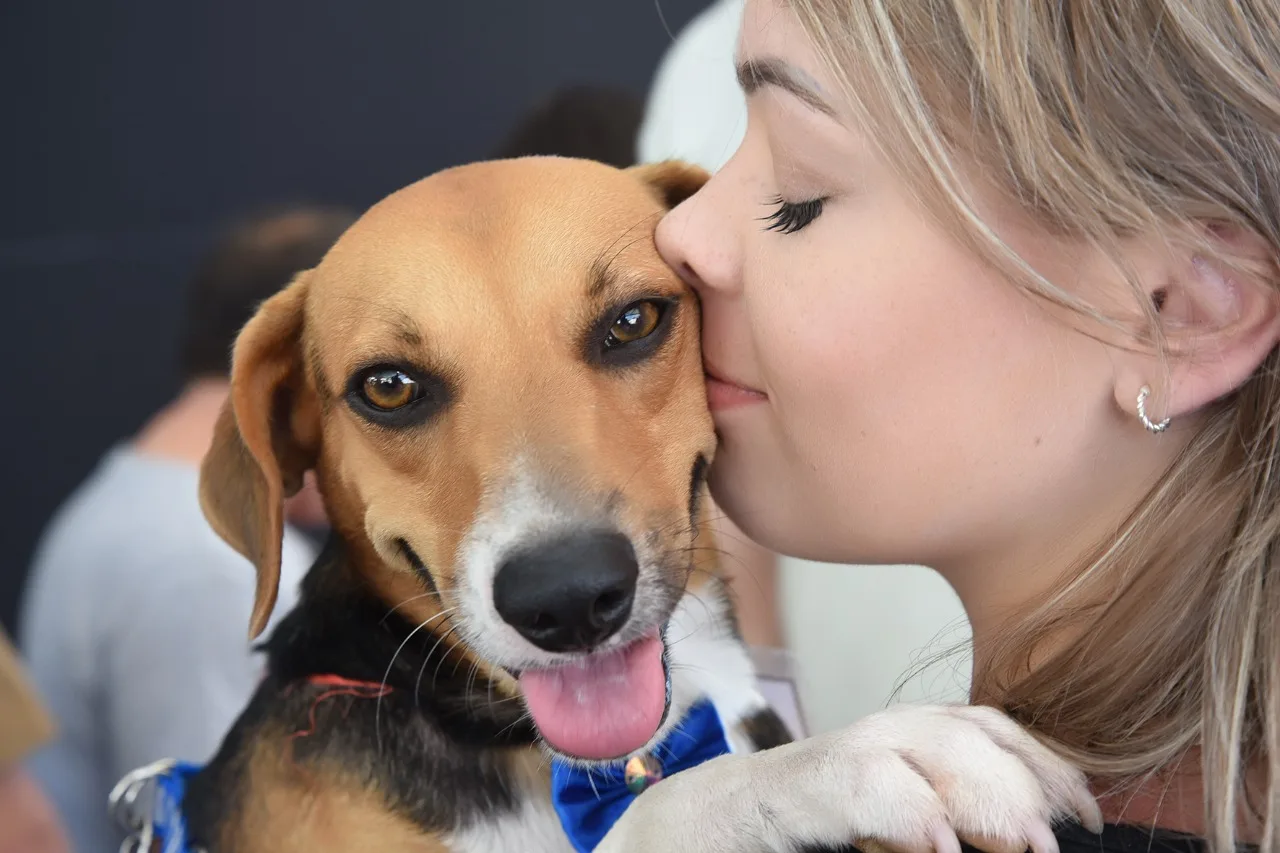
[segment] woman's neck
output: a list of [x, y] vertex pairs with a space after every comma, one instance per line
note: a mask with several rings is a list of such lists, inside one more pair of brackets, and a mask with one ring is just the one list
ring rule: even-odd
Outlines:
[[[1204, 779], [1198, 750], [1193, 750], [1172, 770], [1130, 785], [1109, 785], [1099, 782], [1092, 786], [1107, 822], [1158, 828], [1204, 838], [1210, 834], [1206, 820]], [[1262, 822], [1249, 806], [1248, 798], [1242, 797], [1238, 804], [1237, 843], [1259, 845], [1263, 832]], [[1249, 779], [1248, 788], [1253, 791], [1263, 791], [1261, 768], [1255, 768]]]
[[1188, 761], [1174, 771], [1156, 775], [1137, 783], [1114, 785], [1095, 780], [1092, 787], [1107, 822], [1159, 828], [1200, 837], [1206, 836], [1203, 781], [1197, 762]]
[[[947, 573], [971, 621], [973, 642], [972, 701], [1001, 706], [1000, 686], [1024, 676], [1057, 652], [1065, 649], [1091, 630], [1086, 621], [1070, 623], [1042, 639], [1029, 653], [1018, 656], [1016, 664], [1022, 671], [996, 671], [999, 658], [1007, 668], [1009, 658], [1007, 642], [1011, 629], [1076, 571], [1084, 558], [1060, 567], [1031, 562], [1033, 556], [1026, 555], [1021, 565], [1033, 567], [1020, 573], [1001, 574], [995, 562], [988, 564], [989, 576], [968, 584], [974, 577]], [[1204, 778], [1198, 752], [1191, 752], [1175, 767], [1130, 783], [1115, 784], [1099, 780], [1092, 787], [1107, 822], [1167, 830], [1202, 838], [1207, 836]], [[1242, 802], [1237, 829], [1239, 843], [1257, 844], [1264, 827]], [[1089, 553], [1064, 547], [1046, 553]], [[1254, 790], [1265, 791], [1261, 778], [1252, 779]], [[1036, 584], [1033, 580], [1048, 578], [1052, 583]], [[992, 577], [1000, 577], [1004, 582], [992, 583]]]

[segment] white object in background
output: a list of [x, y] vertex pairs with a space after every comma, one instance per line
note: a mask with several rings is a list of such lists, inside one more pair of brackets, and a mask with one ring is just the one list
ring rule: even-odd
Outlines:
[[757, 685], [763, 697], [781, 718], [794, 739], [799, 740], [808, 737], [809, 730], [802, 708], [792, 657], [786, 650], [760, 647], [750, 647], [749, 651], [757, 678]]
[[809, 732], [816, 734], [840, 728], [886, 706], [901, 680], [925, 660], [938, 659], [905, 682], [897, 699], [909, 702], [967, 701], [972, 666], [969, 625], [955, 593], [939, 574], [919, 566], [855, 566], [819, 563], [783, 558], [780, 565], [780, 607], [787, 641], [794, 663]]
[[734, 58], [745, 0], [718, 0], [697, 16], [680, 32], [660, 63], [650, 90], [645, 116], [639, 134], [637, 151], [640, 162], [654, 162], [671, 158], [687, 160], [712, 171], [718, 170], [734, 153], [745, 131], [747, 117], [745, 99], [736, 81]]

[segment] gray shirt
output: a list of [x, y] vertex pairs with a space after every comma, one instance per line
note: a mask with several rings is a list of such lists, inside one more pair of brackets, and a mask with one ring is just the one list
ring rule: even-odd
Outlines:
[[[204, 763], [210, 757], [257, 684], [263, 662], [246, 639], [254, 591], [254, 568], [212, 532], [198, 505], [196, 468], [119, 447], [113, 450], [54, 516], [38, 547], [22, 612], [20, 643], [34, 682], [60, 727], [56, 741], [33, 756], [29, 767], [54, 801], [79, 853], [115, 851], [123, 836], [107, 818], [106, 805], [110, 789], [126, 772], [165, 757]], [[271, 626], [295, 603], [297, 584], [315, 556], [311, 543], [288, 529], [283, 543], [282, 584]]]

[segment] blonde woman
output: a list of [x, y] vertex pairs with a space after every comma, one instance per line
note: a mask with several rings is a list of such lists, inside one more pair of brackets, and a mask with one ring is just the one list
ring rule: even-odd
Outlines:
[[[708, 392], [722, 442], [712, 479], [716, 500], [752, 538], [783, 553], [831, 562], [932, 565], [958, 592], [974, 630], [974, 701], [999, 705], [1091, 775], [1109, 824], [1101, 839], [1065, 825], [1058, 839], [1064, 850], [1186, 848], [1225, 853], [1243, 844], [1276, 853], [1280, 798], [1280, 488], [1280, 5], [1264, 0], [747, 0], [737, 61], [750, 119], [738, 151], [706, 187], [660, 224], [659, 249], [702, 295]], [[757, 807], [780, 825], [838, 809], [848, 790], [830, 790], [794, 809], [788, 790], [840, 763], [830, 752], [780, 768], [767, 755], [718, 760], [653, 787], [616, 828], [611, 851], [644, 839], [646, 822], [699, 821], [698, 849], [738, 849], [710, 828], [720, 815]], [[743, 783], [768, 766], [769, 785]]]

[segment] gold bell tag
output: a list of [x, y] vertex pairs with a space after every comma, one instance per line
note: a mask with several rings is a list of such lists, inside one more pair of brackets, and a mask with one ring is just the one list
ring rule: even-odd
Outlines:
[[631, 757], [625, 765], [624, 774], [625, 784], [630, 792], [637, 795], [643, 792], [663, 778], [663, 771], [661, 765], [656, 758], [648, 754]]

